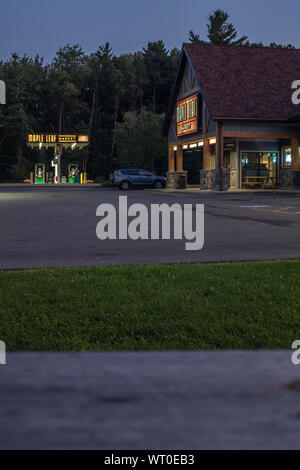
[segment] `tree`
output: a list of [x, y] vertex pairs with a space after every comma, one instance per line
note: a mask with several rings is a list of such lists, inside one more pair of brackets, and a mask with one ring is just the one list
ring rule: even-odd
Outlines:
[[294, 46], [290, 44], [284, 45], [278, 44], [274, 42], [273, 42], [271, 43], [270, 43], [269, 47], [272, 48], [280, 48], [291, 49], [295, 49], [295, 46]]
[[[97, 82], [92, 84], [94, 99], [94, 107], [92, 124], [90, 129], [91, 135], [91, 144], [89, 147], [89, 160], [88, 169], [92, 176], [100, 176], [108, 177], [111, 170], [112, 163], [112, 159], [115, 122], [118, 116], [121, 88], [121, 75], [116, 67], [114, 57], [109, 42], [102, 46], [100, 46], [97, 51], [98, 63], [98, 71], [95, 75]], [[93, 61], [90, 65], [93, 67]]]
[[[160, 136], [161, 116], [166, 112], [180, 54], [177, 47], [168, 52], [162, 40], [155, 43], [149, 43], [146, 49], [117, 57], [113, 54], [109, 42], [99, 47], [97, 51], [87, 56], [79, 45], [67, 45], [59, 49], [50, 64], [45, 64], [39, 57], [31, 58], [27, 56], [21, 57], [15, 54], [6, 62], [0, 61], [0, 78], [7, 83], [7, 105], [0, 108], [0, 181], [21, 181], [29, 176], [36, 162], [45, 163], [49, 171], [54, 149], [29, 149], [26, 144], [26, 134], [47, 132], [90, 133], [90, 145], [82, 151], [76, 150], [67, 150], [62, 161], [63, 172], [68, 163], [79, 163], [82, 171], [87, 171], [90, 178], [98, 176], [107, 177], [112, 168], [119, 164], [120, 156], [117, 131], [127, 113], [131, 112], [137, 118], [140, 140], [148, 148], [146, 157], [142, 143], [141, 154], [149, 167], [159, 167], [164, 171], [167, 159], [165, 151], [152, 152], [151, 147], [157, 150], [155, 140], [165, 146], [166, 139]], [[146, 120], [145, 114], [155, 109], [155, 113], [151, 112]], [[155, 161], [155, 154], [159, 155], [157, 165]], [[122, 146], [122, 159], [126, 152]]]
[[199, 34], [195, 34], [192, 30], [190, 30], [189, 35], [189, 41], [193, 43], [203, 44], [207, 44], [207, 41], [202, 40], [201, 41], [200, 36]]
[[166, 48], [163, 41], [160, 40], [155, 42], [149, 42], [146, 48], [143, 49], [143, 57], [147, 72], [148, 82], [148, 86], [146, 90], [147, 94], [150, 99], [146, 100], [146, 104], [153, 113], [162, 112], [168, 104], [171, 86], [172, 86], [174, 78], [174, 65]]
[[13, 53], [10, 60], [5, 63], [1, 63], [0, 72], [0, 78], [6, 82], [7, 88], [7, 105], [1, 108], [0, 122], [2, 126], [0, 134], [0, 180], [6, 180], [10, 178], [16, 181], [21, 181], [26, 177], [28, 169], [28, 149], [24, 144], [26, 141], [26, 134], [32, 131], [33, 127], [39, 129], [40, 123], [43, 119], [44, 115], [43, 107], [41, 98], [43, 91], [43, 86], [46, 80], [47, 72], [42, 60], [38, 55], [33, 59], [25, 55], [21, 58], [15, 53]]
[[[59, 49], [51, 65], [49, 74], [50, 88], [53, 95], [53, 102], [56, 103], [57, 123], [56, 130], [59, 132], [66, 131], [71, 132], [72, 113], [79, 115], [83, 110], [84, 105], [80, 97], [83, 81], [83, 77], [87, 60], [87, 58], [81, 48], [78, 44], [73, 46], [68, 44], [64, 47]], [[89, 110], [85, 109], [86, 113]]]
[[[209, 43], [213, 44], [238, 45], [245, 45], [247, 40], [247, 36], [243, 36], [236, 40], [237, 34], [236, 29], [232, 23], [228, 22], [229, 14], [224, 11], [220, 9], [218, 9], [208, 16], [209, 23], [207, 25]], [[192, 31], [190, 31], [189, 36], [189, 41], [196, 43], [205, 43], [205, 41], [200, 40], [200, 36]]]
[[131, 112], [125, 113], [124, 119], [122, 123], [118, 123], [117, 128], [116, 137], [119, 154], [118, 166], [141, 167], [162, 174], [167, 170], [167, 165], [168, 145], [167, 138], [162, 135], [162, 128], [165, 116], [164, 114], [155, 114], [150, 111], [145, 110], [141, 113], [133, 113]]

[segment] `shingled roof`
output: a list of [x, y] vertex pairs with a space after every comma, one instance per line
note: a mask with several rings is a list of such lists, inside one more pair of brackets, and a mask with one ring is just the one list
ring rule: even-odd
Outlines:
[[292, 92], [291, 86], [293, 81], [300, 80], [300, 50], [275, 48], [192, 44], [184, 43], [182, 53], [186, 53], [198, 79], [200, 87], [214, 118], [286, 120], [300, 112], [300, 106], [294, 105], [291, 100]]

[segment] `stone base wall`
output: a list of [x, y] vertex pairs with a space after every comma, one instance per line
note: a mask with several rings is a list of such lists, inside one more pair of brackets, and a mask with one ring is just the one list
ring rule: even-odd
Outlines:
[[167, 188], [169, 188], [174, 189], [175, 185], [174, 187], [175, 176], [175, 172], [168, 172], [167, 175]]
[[293, 189], [300, 189], [300, 170], [292, 170], [292, 179]]
[[175, 173], [174, 184], [174, 188], [177, 189], [186, 189], [187, 185], [187, 172], [185, 171], [178, 171], [176, 172]]
[[280, 176], [279, 185], [281, 188], [292, 188], [293, 184], [293, 178], [292, 169], [288, 167], [289, 168], [281, 168], [280, 172]]
[[174, 189], [186, 189], [187, 183], [187, 172], [185, 171], [180, 171], [178, 172], [168, 172], [167, 175], [167, 188]]
[[215, 191], [226, 191], [229, 189], [230, 179], [230, 174], [229, 169], [215, 169], [213, 170], [212, 171], [212, 190]]
[[212, 188], [212, 171], [210, 170], [200, 170], [200, 190], [211, 190]]

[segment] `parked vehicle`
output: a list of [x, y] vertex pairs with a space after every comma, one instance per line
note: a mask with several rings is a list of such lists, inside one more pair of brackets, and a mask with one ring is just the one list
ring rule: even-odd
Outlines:
[[118, 169], [112, 174], [110, 178], [111, 184], [118, 187], [123, 190], [127, 190], [133, 187], [152, 187], [156, 189], [160, 189], [166, 186], [167, 179], [164, 177], [158, 176], [154, 174], [149, 171], [141, 169]]

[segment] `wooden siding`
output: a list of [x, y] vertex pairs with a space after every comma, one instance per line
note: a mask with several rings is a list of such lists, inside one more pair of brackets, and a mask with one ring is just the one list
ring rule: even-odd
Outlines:
[[224, 131], [237, 132], [272, 132], [295, 133], [300, 133], [300, 127], [293, 125], [288, 126], [285, 124], [276, 123], [268, 122], [240, 122], [242, 121], [230, 122], [224, 121]]

